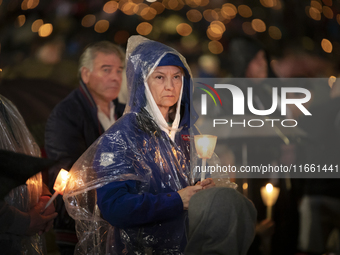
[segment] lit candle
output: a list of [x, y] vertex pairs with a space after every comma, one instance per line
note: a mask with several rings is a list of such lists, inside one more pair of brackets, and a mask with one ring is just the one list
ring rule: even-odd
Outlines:
[[53, 190], [54, 188], [55, 192], [48, 202], [45, 207], [45, 209], [52, 203], [59, 194], [62, 195], [67, 183], [67, 181], [69, 178], [69, 172], [63, 169], [61, 169], [58, 175], [54, 184]]
[[211, 158], [215, 148], [217, 140], [217, 136], [209, 135], [195, 135], [194, 138], [195, 145], [199, 158], [202, 158], [201, 180], [202, 182], [205, 178], [205, 174], [206, 160]]
[[275, 187], [270, 183], [269, 182], [266, 186], [261, 188], [261, 196], [264, 203], [267, 207], [267, 219], [271, 219], [272, 217], [272, 206], [276, 203], [280, 190], [279, 188]]

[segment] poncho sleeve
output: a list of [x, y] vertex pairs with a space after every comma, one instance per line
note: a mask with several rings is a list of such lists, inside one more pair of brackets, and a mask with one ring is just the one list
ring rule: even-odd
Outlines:
[[113, 182], [97, 190], [97, 202], [104, 219], [108, 221], [112, 225], [120, 228], [133, 227], [140, 225], [161, 221], [173, 218], [179, 215], [183, 210], [183, 204], [180, 195], [176, 192], [171, 192], [156, 194], [148, 193], [138, 194], [137, 189], [138, 181], [129, 181]]

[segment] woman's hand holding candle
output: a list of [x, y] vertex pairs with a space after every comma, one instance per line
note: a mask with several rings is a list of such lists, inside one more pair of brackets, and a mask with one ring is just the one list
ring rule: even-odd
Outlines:
[[206, 189], [217, 186], [215, 184], [215, 183], [212, 178], [206, 178], [208, 179], [204, 179], [203, 181], [199, 181], [195, 184], [198, 185], [200, 185], [204, 188], [202, 189]]
[[[54, 203], [51, 203], [47, 208], [43, 210], [42, 215], [47, 216], [51, 215], [55, 213], [58, 214], [55, 212], [55, 208]], [[42, 202], [45, 208], [50, 198], [49, 196], [41, 196], [39, 200], [39, 202]], [[48, 232], [53, 226], [53, 220], [52, 220], [47, 223], [45, 228], [43, 232]]]
[[27, 229], [26, 231], [26, 235], [33, 235], [37, 233], [40, 235], [45, 232], [46, 232], [52, 227], [53, 223], [53, 219], [57, 217], [58, 213], [54, 212], [54, 206], [52, 205], [51, 204], [52, 208], [48, 207], [48, 211], [44, 209], [48, 197], [41, 197], [41, 198], [37, 204], [28, 212], [28, 214], [30, 218], [30, 224]]
[[189, 205], [189, 202], [192, 196], [198, 192], [200, 190], [202, 190], [202, 186], [197, 184], [194, 186], [188, 186], [185, 188], [178, 191], [177, 192], [180, 196], [182, 200], [183, 204], [184, 211], [185, 210], [187, 210]]

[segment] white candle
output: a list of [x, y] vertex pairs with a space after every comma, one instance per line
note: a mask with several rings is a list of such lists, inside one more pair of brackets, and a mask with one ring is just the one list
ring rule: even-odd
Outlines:
[[261, 196], [264, 203], [267, 207], [267, 219], [271, 219], [272, 217], [272, 206], [276, 203], [280, 190], [279, 188], [275, 187], [270, 183], [269, 182], [266, 186], [261, 188]]

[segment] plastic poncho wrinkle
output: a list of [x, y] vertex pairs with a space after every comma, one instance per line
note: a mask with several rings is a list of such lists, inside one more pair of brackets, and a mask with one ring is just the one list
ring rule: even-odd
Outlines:
[[[110, 224], [100, 217], [100, 212], [97, 206], [96, 190], [112, 182], [128, 181], [132, 180], [137, 182], [136, 190], [138, 194], [148, 193], [155, 194], [177, 191], [193, 183], [190, 177], [190, 140], [183, 137], [189, 137], [190, 119], [190, 97], [192, 89], [190, 70], [183, 56], [169, 47], [157, 42], [151, 41], [140, 36], [133, 36], [128, 40], [127, 53], [127, 81], [129, 93], [129, 100], [124, 115], [99, 138], [95, 141], [73, 166], [70, 172], [70, 177], [63, 196], [68, 213], [76, 220], [76, 230], [79, 241], [75, 254], [122, 254], [122, 250], [117, 251], [116, 237], [119, 237], [126, 250], [135, 254], [144, 254], [145, 250], [151, 249], [156, 246], [167, 254], [175, 253], [180, 254], [179, 249], [183, 233], [170, 232], [167, 240], [160, 238], [168, 232], [161, 224], [140, 228], [136, 233], [136, 228], [129, 228], [123, 229], [113, 228]], [[182, 63], [185, 74], [183, 81], [183, 94], [179, 107], [182, 112], [178, 130], [172, 140], [159, 126], [146, 107], [147, 101], [145, 94], [145, 83], [148, 76], [157, 66], [163, 57], [169, 53], [178, 56]], [[133, 248], [137, 239], [142, 246], [141, 250]], [[184, 227], [184, 218], [179, 218], [177, 222], [182, 222]], [[169, 238], [174, 245], [170, 246]]]
[[[27, 128], [25, 123], [17, 108], [13, 105], [11, 101], [0, 95], [0, 149], [7, 150], [32, 156], [40, 157], [40, 150], [34, 139]], [[27, 212], [36, 204], [37, 204], [42, 193], [42, 176], [40, 172], [26, 181], [26, 185], [22, 185], [10, 191], [10, 192], [5, 198], [6, 203], [17, 208], [18, 209], [23, 212]], [[46, 248], [43, 240], [43, 236], [33, 235], [35, 236], [20, 236], [6, 233], [0, 235], [0, 239], [10, 241], [14, 244], [13, 248], [18, 249], [20, 246], [20, 254], [31, 255], [42, 254], [46, 254]]]

